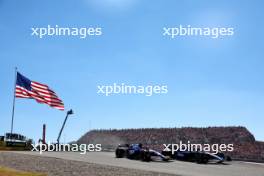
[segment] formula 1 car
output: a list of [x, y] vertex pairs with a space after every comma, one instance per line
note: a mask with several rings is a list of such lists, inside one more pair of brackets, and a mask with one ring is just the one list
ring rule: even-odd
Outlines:
[[126, 144], [122, 144], [124, 145], [120, 145], [116, 148], [115, 155], [116, 153], [116, 158], [123, 158], [125, 157], [129, 159], [145, 161], [147, 162], [152, 161], [168, 161], [170, 157], [166, 156], [165, 156], [158, 152], [154, 150], [142, 147], [142, 144], [130, 144], [132, 145]]
[[210, 163], [214, 162], [215, 163], [223, 163], [225, 160], [230, 161], [231, 159], [229, 156], [225, 157], [226, 156], [222, 153], [212, 154], [212, 153], [197, 151], [177, 151], [173, 153], [170, 151], [162, 151], [162, 153], [164, 156], [168, 156], [172, 159], [174, 159], [184, 161], [195, 162], [199, 164], [206, 164], [210, 162]]

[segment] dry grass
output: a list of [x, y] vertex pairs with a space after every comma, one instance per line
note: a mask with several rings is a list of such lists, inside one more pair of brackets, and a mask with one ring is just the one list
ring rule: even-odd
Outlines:
[[0, 176], [46, 176], [46, 174], [35, 173], [29, 172], [24, 172], [11, 169], [7, 168], [0, 167]]

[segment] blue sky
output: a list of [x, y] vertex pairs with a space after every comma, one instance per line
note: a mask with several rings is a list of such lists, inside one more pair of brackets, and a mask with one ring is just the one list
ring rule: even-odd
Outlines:
[[[193, 0], [180, 1], [174, 0], [157, 1], [137, 0], [88, 0], [72, 1], [68, 0], [60, 1], [38, 1], [0, 0], [0, 60], [1, 64], [0, 75], [0, 107], [1, 113], [0, 134], [10, 131], [11, 112], [14, 82], [14, 67], [17, 66], [20, 72], [32, 80], [47, 84], [54, 90], [64, 102], [66, 109], [72, 108], [75, 113], [69, 120], [62, 136], [62, 141], [69, 141], [77, 139], [90, 129], [161, 127], [174, 127], [191, 126], [195, 127], [218, 126], [245, 126], [255, 135], [256, 139], [264, 141], [263, 119], [264, 115], [264, 91], [263, 74], [264, 60], [263, 30], [264, 24], [263, 1], [259, 0], [210, 1], [206, 0], [197, 1]], [[41, 137], [42, 124], [47, 123], [47, 139], [55, 142], [66, 113], [35, 102], [27, 99], [17, 99], [15, 114], [14, 131], [23, 134], [36, 140]], [[162, 36], [164, 26], [173, 27], [181, 24], [186, 25], [217, 27], [233, 27], [235, 32], [234, 36], [215, 39], [200, 37], [183, 37], [172, 40]], [[108, 97], [97, 94], [96, 85], [122, 83], [139, 85], [160, 84], [168, 85], [168, 94], [149, 97], [142, 95], [116, 95]], [[44, 27], [48, 25], [58, 25], [64, 27], [103, 27], [103, 36], [83, 39], [71, 37], [53, 37], [41, 39], [31, 36], [31, 27]]]

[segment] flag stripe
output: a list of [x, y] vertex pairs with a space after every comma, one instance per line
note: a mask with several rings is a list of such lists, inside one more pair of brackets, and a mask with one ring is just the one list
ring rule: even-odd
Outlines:
[[40, 84], [36, 82], [33, 82], [31, 83], [33, 88], [34, 87], [44, 90], [47, 90], [52, 93], [54, 94], [56, 93], [47, 86], [43, 84]]
[[38, 91], [39, 92], [40, 92], [44, 94], [56, 96], [56, 94], [51, 92], [48, 90], [38, 88], [34, 86], [32, 86], [33, 89]]
[[40, 95], [36, 94], [38, 93], [28, 91], [20, 87], [16, 87], [16, 93], [19, 94], [26, 95], [30, 94], [31, 95], [27, 97], [33, 96], [37, 98], [45, 99], [45, 100], [54, 102], [58, 103], [62, 103], [62, 101], [58, 98], [51, 98], [50, 96], [46, 96], [42, 94]]
[[49, 104], [47, 103], [53, 104], [62, 105], [64, 104], [60, 102], [56, 102], [51, 100], [52, 101], [44, 99], [38, 96], [32, 95], [32, 97], [41, 102], [45, 103]]

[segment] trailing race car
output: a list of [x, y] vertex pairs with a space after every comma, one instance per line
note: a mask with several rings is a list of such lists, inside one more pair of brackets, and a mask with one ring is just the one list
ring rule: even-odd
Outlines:
[[177, 151], [173, 153], [170, 151], [162, 151], [162, 153], [164, 156], [168, 156], [172, 159], [174, 159], [184, 161], [195, 162], [201, 164], [206, 164], [209, 162], [219, 163], [223, 163], [225, 160], [229, 161], [232, 159], [228, 156], [227, 158], [223, 153], [212, 154], [212, 153], [196, 151]]
[[128, 145], [130, 144], [126, 144], [122, 145], [119, 145], [116, 150], [115, 152], [116, 156], [116, 158], [123, 158], [125, 157], [129, 159], [145, 161], [149, 162], [150, 161], [168, 161], [169, 159], [169, 157], [162, 154], [154, 150], [142, 147], [142, 144], [134, 144]]

